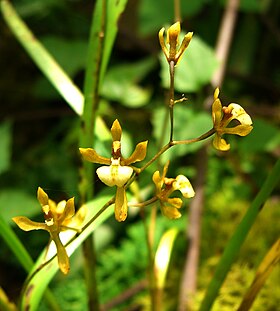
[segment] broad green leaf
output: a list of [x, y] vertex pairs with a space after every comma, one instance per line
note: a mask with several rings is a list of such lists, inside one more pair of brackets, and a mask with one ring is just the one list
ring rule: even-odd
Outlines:
[[101, 94], [105, 97], [111, 100], [117, 101], [128, 107], [139, 107], [144, 105], [148, 103], [151, 94], [150, 90], [141, 87], [137, 85], [154, 66], [156, 62], [152, 59], [145, 59], [145, 60], [131, 64], [127, 64], [117, 65], [113, 67], [109, 70], [105, 76], [104, 82], [102, 87]]
[[18, 216], [23, 214], [27, 217], [31, 217], [39, 213], [40, 213], [41, 209], [39, 204], [35, 196], [34, 197], [28, 194], [22, 190], [14, 188], [15, 189], [2, 189], [0, 192], [0, 213], [4, 220], [8, 223], [12, 223], [12, 217]]
[[238, 147], [241, 151], [254, 153], [258, 152], [273, 151], [276, 147], [280, 145], [280, 132], [279, 128], [264, 120], [258, 119], [253, 120], [253, 129], [251, 133], [247, 136], [242, 138], [238, 143]]
[[11, 152], [11, 142], [12, 138], [11, 127], [11, 123], [7, 121], [0, 124], [0, 174], [9, 169], [10, 164]]
[[[215, 70], [218, 66], [218, 62], [215, 57], [214, 50], [210, 47], [203, 41], [199, 37], [194, 34], [194, 36], [190, 43], [189, 47], [188, 47], [179, 63], [175, 68], [175, 90], [179, 92], [195, 92], [201, 89], [205, 85], [209, 83]], [[160, 55], [161, 67], [161, 75], [162, 83], [163, 87], [168, 88], [170, 83], [169, 79], [169, 68], [165, 57], [162, 52]]]
[[[42, 298], [42, 296], [48, 285], [58, 270], [57, 258], [55, 257], [45, 266], [41, 269], [37, 270], [35, 274], [34, 273], [43, 262], [46, 255], [46, 250], [44, 250], [41, 255], [38, 259], [34, 266], [30, 276], [33, 275], [33, 276], [25, 288], [23, 293], [21, 305], [22, 309], [25, 310], [27, 309], [31, 311], [37, 310], [39, 304]], [[69, 231], [65, 231], [63, 236], [62, 236], [64, 244], [69, 242], [66, 248], [69, 257], [93, 231], [98, 227], [109, 217], [114, 213], [113, 206], [112, 204], [93, 222], [82, 231], [77, 237], [73, 239], [75, 233]], [[106, 194], [96, 198], [92, 201], [86, 204], [88, 211], [86, 222], [92, 218], [104, 204], [110, 200], [111, 196]], [[54, 254], [56, 250], [50, 249], [47, 254], [48, 258]]]
[[[176, 104], [174, 108], [174, 140], [183, 140], [190, 139], [198, 137], [209, 130], [212, 126], [212, 122], [211, 115], [205, 112], [197, 112], [193, 110], [188, 102]], [[193, 143], [195, 144], [185, 145], [179, 145], [172, 148], [160, 157], [165, 161], [173, 157], [175, 158], [183, 155], [190, 152], [194, 152], [202, 146], [203, 142]], [[162, 127], [165, 117], [166, 111], [165, 107], [155, 109], [153, 114], [152, 121], [154, 131], [153, 132], [153, 136], [158, 140], [162, 139], [163, 134]], [[163, 142], [164, 144], [168, 142], [170, 125], [169, 122], [166, 126]]]

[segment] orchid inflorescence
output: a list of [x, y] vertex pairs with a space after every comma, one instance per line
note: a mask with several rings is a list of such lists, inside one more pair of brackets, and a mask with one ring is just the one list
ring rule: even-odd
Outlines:
[[[139, 162], [145, 159], [147, 152], [147, 140], [141, 142], [137, 144], [132, 154], [127, 158], [123, 158], [121, 141], [122, 133], [122, 128], [117, 118], [113, 123], [111, 129], [112, 142], [111, 157], [104, 157], [98, 154], [96, 150], [92, 148], [81, 148], [79, 149], [83, 159], [90, 162], [103, 165], [95, 170], [99, 178], [104, 184], [110, 187], [116, 187], [116, 194], [114, 200], [115, 207], [114, 210], [116, 220], [120, 222], [125, 221], [127, 217], [129, 205], [127, 199], [126, 191], [128, 187], [144, 169], [160, 157], [160, 155], [168, 149], [176, 144], [171, 135], [170, 142], [163, 148], [141, 169], [132, 166], [133, 163]], [[37, 193], [37, 197], [42, 209], [45, 219], [43, 223], [35, 222], [23, 216], [13, 217], [14, 222], [24, 231], [37, 230], [41, 229], [49, 232], [51, 241], [54, 241], [57, 251], [58, 264], [61, 271], [66, 275], [69, 271], [70, 267], [67, 252], [60, 238], [60, 233], [65, 230], [80, 231], [85, 218], [85, 210], [82, 206], [75, 215], [74, 198], [56, 203], [49, 199], [47, 194], [39, 187]], [[241, 106], [235, 103], [231, 103], [227, 107], [223, 107], [219, 98], [219, 89], [214, 90], [214, 98], [212, 106], [212, 112], [213, 128], [198, 138], [190, 141], [177, 141], [177, 144], [185, 144], [202, 140], [209, 137], [214, 134], [213, 146], [217, 149], [222, 151], [226, 151], [230, 149], [230, 145], [221, 137], [225, 134], [235, 134], [241, 136], [246, 136], [252, 131], [252, 121], [250, 117]], [[166, 177], [169, 164], [169, 160], [164, 167], [162, 173], [158, 170], [154, 172], [152, 178], [155, 188], [155, 195], [152, 199], [141, 203], [144, 207], [155, 202], [159, 202], [162, 214], [170, 219], [176, 219], [182, 216], [179, 210], [183, 204], [183, 200], [174, 194], [179, 191], [184, 198], [194, 198], [195, 192], [188, 178], [180, 174], [174, 178], [170, 178]], [[169, 65], [176, 66], [187, 48], [192, 38], [193, 33], [189, 32], [184, 37], [181, 44], [179, 44], [179, 37], [181, 29], [179, 21], [170, 27], [167, 31], [167, 40], [164, 39], [164, 27], [159, 32], [159, 41], [163, 52]], [[174, 95], [170, 99], [174, 99]]]

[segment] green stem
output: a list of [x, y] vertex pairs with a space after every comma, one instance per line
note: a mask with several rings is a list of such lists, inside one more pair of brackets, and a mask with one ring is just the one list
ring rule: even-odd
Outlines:
[[[94, 131], [96, 124], [97, 114], [99, 102], [100, 78], [105, 32], [106, 10], [106, 0], [99, 0], [96, 4], [93, 15], [89, 41], [88, 54], [84, 87], [84, 94], [85, 98], [84, 103], [84, 109], [82, 117], [80, 143], [81, 146], [92, 147], [94, 144]], [[100, 308], [99, 303], [97, 282], [96, 273], [96, 258], [93, 235], [87, 238], [83, 243], [84, 266], [88, 295], [88, 302], [89, 310], [94, 310], [98, 311]], [[83, 161], [83, 165], [81, 169], [81, 179], [80, 190], [81, 202], [82, 204], [92, 199], [94, 191], [94, 186], [93, 177], [94, 167], [90, 162]]]
[[173, 139], [174, 127], [174, 83], [175, 69], [175, 65], [174, 61], [170, 61], [169, 63], [170, 81], [170, 87], [169, 100], [169, 104], [170, 122], [170, 141], [171, 143]]
[[215, 133], [215, 131], [212, 127], [212, 129], [203, 134], [197, 138], [185, 140], [175, 141], [171, 141], [161, 148], [161, 150], [148, 161], [144, 166], [137, 170], [136, 171], [138, 175], [142, 172], [155, 161], [165, 152], [170, 148], [176, 145], [185, 144], [185, 145], [201, 141], [208, 138]]
[[236, 229], [233, 235], [228, 243], [220, 260], [217, 267], [213, 278], [209, 285], [205, 296], [200, 307], [199, 311], [206, 311], [210, 310], [213, 303], [218, 294], [220, 288], [232, 264], [236, 258], [240, 249], [256, 219], [264, 204], [279, 181], [280, 179], [280, 159], [278, 159], [270, 174], [268, 176], [261, 188], [241, 222]]

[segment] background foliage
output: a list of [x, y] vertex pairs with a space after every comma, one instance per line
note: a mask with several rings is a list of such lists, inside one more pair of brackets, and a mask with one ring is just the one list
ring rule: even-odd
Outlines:
[[[280, 111], [279, 107], [280, 89], [279, 62], [280, 30], [279, 26], [280, 4], [275, 0], [242, 0], [222, 92], [222, 100], [226, 104], [234, 100], [242, 105], [251, 114], [255, 127], [250, 135], [244, 138], [230, 137], [231, 151], [225, 154], [208, 149], [209, 158], [203, 221], [198, 302], [208, 284], [218, 259], [225, 245], [275, 161], [280, 156]], [[0, 119], [0, 214], [7, 223], [11, 223], [11, 217], [23, 214], [34, 219], [40, 219], [38, 204], [35, 195], [38, 184], [45, 189], [51, 198], [59, 200], [78, 195], [78, 171], [80, 164], [78, 151], [79, 119], [49, 83], [41, 74], [15, 39], [1, 18], [0, 75], [1, 112]], [[172, 1], [164, 0], [129, 1], [126, 9], [119, 22], [119, 32], [101, 92], [100, 114], [109, 126], [115, 118], [120, 119], [124, 132], [124, 153], [129, 154], [135, 143], [149, 138], [149, 154], [153, 152], [166, 141], [163, 135], [169, 131], [161, 127], [165, 116], [164, 106], [168, 72], [162, 60], [156, 33], [162, 26], [172, 23], [174, 14]], [[195, 36], [180, 65], [175, 86], [178, 98], [184, 93], [188, 101], [175, 107], [175, 139], [181, 139], [195, 137], [211, 127], [210, 111], [202, 111], [204, 100], [211, 94], [210, 81], [213, 73], [219, 65], [214, 55], [214, 49], [225, 1], [198, 0], [194, 1], [182, 1], [183, 30], [194, 31]], [[91, 1], [47, 0], [18, 0], [13, 2], [19, 13], [38, 37], [81, 89], [83, 84], [87, 44], [93, 5]], [[110, 219], [96, 232], [98, 253], [98, 275], [101, 301], [104, 305], [146, 277], [147, 255], [143, 228], [137, 209], [131, 209], [128, 222], [121, 225]], [[212, 310], [232, 310], [240, 301], [253, 278], [256, 267], [279, 235], [279, 185], [262, 211], [223, 287], [221, 295]], [[78, 252], [71, 257], [72, 271], [67, 279], [58, 274], [50, 287], [64, 310], [84, 310], [86, 302], [82, 269], [82, 255]], [[175, 294], [183, 264], [186, 241], [184, 235], [187, 224], [187, 207], [181, 220], [171, 222], [160, 217], [157, 223], [156, 241], [167, 228], [176, 227], [182, 232], [175, 246], [169, 273], [169, 283], [165, 294], [170, 297], [168, 309], [173, 311], [177, 298]], [[1, 239], [0, 258], [0, 285], [12, 299], [17, 300], [25, 273]], [[194, 180], [197, 172], [194, 164], [203, 143], [171, 149], [162, 157], [162, 164], [172, 157], [170, 175], [185, 174]], [[276, 310], [280, 303], [279, 266], [273, 272], [252, 310], [263, 310], [262, 306], [266, 305], [266, 310]], [[13, 227], [34, 259], [38, 256], [48, 240], [47, 235], [41, 232], [27, 234]], [[143, 290], [113, 310], [124, 310], [130, 306], [148, 306], [147, 292]], [[145, 172], [139, 182], [143, 190], [150, 191], [151, 175], [157, 166], [153, 166]], [[109, 155], [103, 144], [97, 144], [97, 150], [104, 155]], [[97, 190], [101, 189], [100, 181], [95, 181]]]

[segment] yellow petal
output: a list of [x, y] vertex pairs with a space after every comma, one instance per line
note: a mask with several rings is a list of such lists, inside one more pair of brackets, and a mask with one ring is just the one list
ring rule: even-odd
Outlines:
[[101, 164], [110, 165], [111, 161], [109, 158], [106, 158], [99, 155], [98, 154], [94, 149], [90, 148], [79, 148], [80, 153], [81, 153], [84, 160], [95, 163]]
[[148, 141], [144, 141], [139, 143], [138, 143], [132, 155], [128, 158], [123, 160], [123, 164], [125, 165], [129, 165], [136, 162], [141, 161], [146, 157], [147, 147]]
[[177, 210], [179, 209], [169, 206], [163, 204], [162, 206], [161, 204], [161, 209], [164, 216], [168, 217], [170, 219], [177, 219], [181, 217], [181, 213]]
[[133, 172], [132, 168], [128, 166], [115, 165], [111, 165], [109, 166], [105, 166], [99, 167], [96, 171], [97, 174], [100, 180], [109, 187], [114, 186], [122, 187], [129, 179], [131, 176]]
[[41, 205], [42, 206], [50, 204], [48, 202], [48, 196], [41, 187], [38, 187], [37, 194], [37, 198]]
[[230, 149], [230, 144], [227, 144], [225, 140], [220, 137], [220, 136], [216, 134], [214, 137], [213, 144], [214, 146], [217, 150], [226, 151]]
[[161, 178], [160, 173], [161, 172], [158, 171], [154, 172], [154, 173], [152, 177], [152, 179], [156, 187], [156, 192], [159, 193], [160, 193], [163, 185], [163, 179]]
[[116, 197], [115, 202], [115, 217], [117, 221], [122, 222], [120, 221], [125, 221], [127, 217], [127, 199], [124, 187], [117, 187]]
[[219, 94], [219, 88], [217, 87], [214, 92], [213, 99], [214, 97], [214, 102], [217, 98], [218, 100]]
[[222, 105], [219, 99], [220, 98], [217, 98], [212, 105], [212, 113], [213, 125], [215, 129], [218, 128], [222, 119]]
[[121, 140], [122, 130], [122, 129], [118, 120], [117, 118], [113, 123], [111, 129], [111, 134], [114, 142], [115, 141], [119, 141]]
[[246, 125], [252, 125], [252, 121], [251, 118], [241, 106], [237, 104], [233, 103], [231, 103], [228, 107], [230, 110], [231, 108], [231, 113], [234, 119], [238, 120], [241, 124]]
[[245, 136], [249, 134], [253, 128], [252, 126], [248, 125], [237, 125], [237, 126], [230, 128], [225, 128], [224, 131], [225, 134], [233, 134], [241, 136]]
[[167, 32], [167, 43], [171, 45], [174, 41], [177, 46], [178, 42], [178, 38], [181, 30], [180, 23], [181, 22], [177, 22], [170, 26], [170, 27]]
[[160, 44], [163, 51], [168, 61], [168, 55], [169, 53], [164, 40], [164, 36], [165, 28], [161, 28], [161, 29], [158, 34]]
[[64, 220], [71, 219], [74, 215], [75, 213], [74, 198], [75, 197], [71, 198], [66, 202], [64, 210], [62, 215], [61, 218], [60, 218], [63, 223]]
[[57, 254], [58, 264], [60, 269], [64, 274], [68, 274], [70, 269], [69, 257], [68, 256], [65, 248], [59, 238], [59, 235], [57, 234], [52, 234], [51, 236], [56, 246], [57, 250]]
[[195, 194], [195, 193], [191, 184], [187, 177], [186, 177], [183, 175], [178, 175], [172, 185], [175, 189], [180, 191], [185, 198], [190, 198], [194, 196]]
[[187, 48], [192, 38], [193, 34], [193, 32], [188, 32], [184, 37], [184, 38], [177, 53], [176, 54], [176, 58], [175, 56], [176, 62], [178, 64], [183, 54]]
[[35, 222], [26, 217], [22, 216], [16, 216], [18, 217], [13, 217], [12, 220], [17, 224], [19, 228], [25, 231], [38, 230], [42, 229], [43, 230], [49, 231], [48, 226], [44, 223]]
[[63, 225], [69, 227], [79, 229], [82, 225], [85, 219], [86, 215], [88, 211], [86, 205], [82, 205], [78, 210], [74, 216], [70, 219], [63, 222]]
[[173, 207], [177, 209], [181, 208], [183, 201], [179, 198], [168, 198], [167, 201], [167, 203], [171, 206], [169, 207]]

